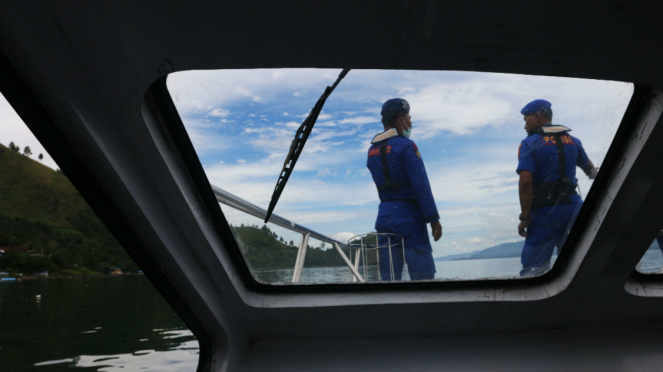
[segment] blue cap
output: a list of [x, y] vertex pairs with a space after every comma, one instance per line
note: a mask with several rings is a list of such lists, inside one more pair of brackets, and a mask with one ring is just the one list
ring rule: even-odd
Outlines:
[[409, 113], [410, 109], [410, 104], [404, 99], [398, 98], [394, 98], [386, 101], [382, 106], [381, 115], [385, 114], [390, 113], [402, 112]]
[[523, 115], [531, 115], [539, 111], [545, 110], [546, 109], [550, 109], [552, 104], [549, 102], [545, 100], [541, 99], [537, 99], [537, 100], [532, 101], [526, 105], [525, 106], [521, 111], [522, 116]]

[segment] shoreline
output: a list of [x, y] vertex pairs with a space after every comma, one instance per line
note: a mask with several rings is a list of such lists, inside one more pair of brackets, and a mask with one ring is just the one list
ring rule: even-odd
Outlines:
[[69, 276], [64, 275], [44, 276], [32, 276], [10, 277], [16, 280], [12, 280], [0, 281], [1, 282], [14, 282], [27, 281], [40, 280], [63, 279], [80, 279], [89, 278], [112, 277], [134, 276], [145, 275], [142, 273], [125, 273], [121, 274], [99, 274], [91, 275]]

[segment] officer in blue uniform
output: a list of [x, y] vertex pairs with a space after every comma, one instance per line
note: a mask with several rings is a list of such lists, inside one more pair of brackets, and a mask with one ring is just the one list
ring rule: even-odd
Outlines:
[[[434, 240], [438, 241], [442, 235], [442, 227], [439, 221], [439, 217], [421, 155], [415, 143], [409, 139], [412, 127], [409, 104], [405, 99], [395, 98], [387, 101], [383, 104], [381, 112], [385, 131], [375, 136], [368, 153], [367, 166], [371, 173], [381, 201], [375, 227], [378, 233], [390, 233], [400, 235], [404, 240], [404, 250], [400, 243], [400, 239], [391, 239], [392, 249], [391, 256], [395, 280], [401, 280], [404, 256], [408, 266], [409, 277], [413, 280], [433, 279], [436, 271], [426, 225], [430, 223]], [[390, 256], [388, 248], [381, 248], [379, 261], [381, 280], [386, 281], [392, 280], [392, 267], [389, 262]], [[382, 247], [386, 247], [388, 242], [386, 237], [380, 236], [378, 244]]]
[[589, 159], [579, 139], [570, 135], [571, 129], [560, 125], [552, 125], [552, 111], [550, 102], [539, 99], [527, 104], [520, 112], [524, 115], [525, 127], [528, 137], [521, 142], [518, 153], [518, 164], [517, 171], [520, 176], [519, 189], [521, 211], [518, 229], [519, 234], [526, 238], [521, 259], [523, 267], [519, 275], [526, 277], [541, 275], [549, 269], [551, 256], [555, 245], [560, 252], [582, 203], [582, 199], [575, 190], [577, 186], [576, 167], [580, 167], [591, 180], [595, 178], [597, 170]]

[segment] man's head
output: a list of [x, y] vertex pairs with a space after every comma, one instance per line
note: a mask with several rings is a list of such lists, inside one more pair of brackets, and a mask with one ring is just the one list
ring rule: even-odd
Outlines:
[[396, 128], [399, 134], [403, 134], [404, 131], [409, 133], [409, 129], [412, 127], [411, 116], [409, 115], [410, 107], [409, 103], [405, 100], [400, 98], [395, 98], [387, 101], [383, 104], [381, 112], [383, 125], [385, 129]]
[[521, 111], [521, 113], [524, 117], [525, 125], [525, 129], [528, 133], [543, 125], [552, 123], [552, 119], [553, 113], [551, 107], [551, 103], [542, 99], [537, 99], [527, 104]]

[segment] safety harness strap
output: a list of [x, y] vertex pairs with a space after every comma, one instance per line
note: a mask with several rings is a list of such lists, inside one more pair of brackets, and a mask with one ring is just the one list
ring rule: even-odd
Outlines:
[[571, 203], [570, 196], [576, 194], [576, 185], [568, 179], [566, 171], [566, 156], [561, 136], [567, 132], [559, 132], [553, 134], [557, 150], [559, 179], [552, 182], [534, 182], [534, 191], [532, 209], [537, 209], [552, 206], [559, 204], [567, 204]]
[[558, 159], [559, 173], [560, 179], [564, 182], [569, 182], [566, 174], [566, 158], [564, 149], [564, 145], [562, 142], [561, 133], [554, 134], [557, 151]]
[[410, 186], [410, 183], [404, 182], [392, 182], [389, 171], [387, 153], [387, 149], [388, 139], [381, 143], [379, 150], [382, 164], [383, 173], [385, 181], [383, 185], [377, 187], [378, 191], [379, 192], [390, 189], [398, 189]]

